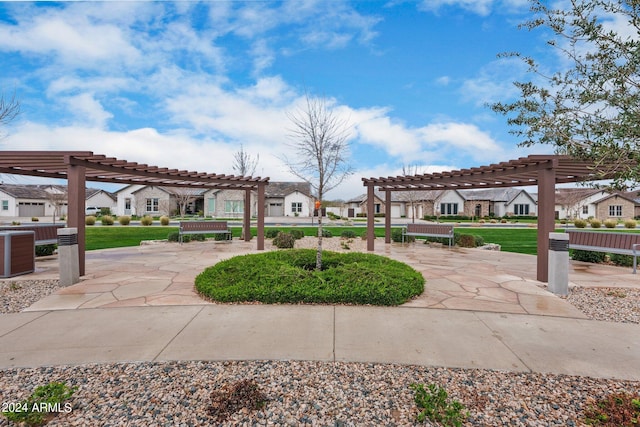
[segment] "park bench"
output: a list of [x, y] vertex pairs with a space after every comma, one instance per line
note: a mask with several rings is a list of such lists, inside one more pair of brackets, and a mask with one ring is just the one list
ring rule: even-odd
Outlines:
[[179, 231], [179, 242], [183, 243], [183, 236], [189, 234], [226, 234], [229, 241], [232, 237], [231, 231], [228, 226], [226, 221], [184, 221], [180, 222]]
[[454, 226], [449, 224], [407, 224], [407, 226], [402, 228], [402, 244], [405, 240], [405, 236], [424, 237], [432, 237], [445, 238], [449, 240], [449, 247], [451, 247], [454, 239]]
[[633, 257], [633, 274], [636, 274], [637, 256], [640, 252], [640, 234], [628, 233], [599, 232], [595, 231], [566, 230], [569, 235], [569, 248], [571, 249], [609, 253], [625, 255], [629, 255]]
[[4, 226], [0, 227], [0, 231], [34, 231], [35, 235], [35, 246], [54, 244], [57, 244], [58, 240], [57, 231], [60, 228], [64, 228], [65, 224], [59, 224], [20, 225], [12, 226]]

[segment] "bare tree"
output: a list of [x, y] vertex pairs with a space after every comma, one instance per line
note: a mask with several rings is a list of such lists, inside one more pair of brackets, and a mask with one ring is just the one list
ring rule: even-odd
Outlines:
[[[415, 223], [416, 204], [418, 196], [418, 191], [407, 191], [406, 196], [410, 204], [411, 214], [412, 223]], [[406, 165], [403, 164], [402, 169], [402, 176], [412, 176], [417, 175], [420, 173], [418, 165], [414, 164], [410, 164]]]
[[237, 172], [240, 176], [254, 176], [256, 168], [259, 161], [259, 153], [254, 159], [250, 154], [244, 150], [242, 143], [238, 152], [234, 153], [234, 157], [233, 170]]
[[56, 217], [60, 217], [62, 214], [62, 210], [65, 205], [67, 205], [68, 195], [67, 188], [63, 187], [51, 186], [49, 190], [45, 192], [47, 201], [53, 206], [54, 210], [52, 215], [53, 217], [53, 223], [56, 223]]
[[184, 187], [171, 188], [171, 193], [175, 198], [178, 205], [179, 212], [182, 219], [186, 213], [187, 206], [191, 203], [197, 198], [201, 191], [202, 190], [198, 189]]
[[0, 126], [5, 126], [15, 119], [19, 115], [21, 111], [21, 106], [14, 93], [9, 100], [5, 98], [4, 94], [0, 94]]
[[[321, 206], [324, 195], [344, 181], [353, 171], [348, 162], [349, 147], [348, 140], [350, 126], [348, 121], [339, 116], [331, 107], [325, 98], [313, 98], [306, 94], [306, 102], [305, 107], [287, 115], [291, 123], [290, 136], [294, 141], [290, 145], [295, 155], [295, 159], [283, 158], [291, 173], [310, 184], [317, 197], [317, 205]], [[320, 270], [322, 266], [322, 215], [318, 214], [318, 241], [316, 261], [316, 269]]]

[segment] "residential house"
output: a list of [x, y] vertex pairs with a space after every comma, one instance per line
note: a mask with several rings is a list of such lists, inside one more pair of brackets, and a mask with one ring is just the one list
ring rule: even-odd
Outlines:
[[[0, 186], [0, 217], [59, 217], [67, 214], [67, 185], [4, 184]], [[94, 206], [114, 209], [116, 204], [114, 195], [104, 190], [91, 188], [87, 188], [85, 206]]]
[[[493, 215], [497, 216], [516, 215], [537, 216], [537, 202], [536, 197], [523, 189], [509, 188], [499, 188], [497, 189], [475, 190], [427, 190], [397, 191], [391, 192], [391, 218], [408, 217], [421, 218], [425, 216], [470, 216], [481, 217]], [[367, 193], [348, 201], [347, 206], [351, 209], [366, 213], [367, 207]], [[380, 191], [374, 191], [374, 205], [375, 213], [385, 213], [384, 192]]]
[[[204, 216], [226, 218], [240, 218], [244, 215], [246, 194], [244, 190], [168, 187], [132, 185], [123, 188], [117, 192], [117, 215], [150, 215], [154, 216], [163, 215], [174, 215], [180, 211], [180, 205], [184, 205], [187, 214], [195, 214], [201, 212]], [[266, 216], [308, 216], [312, 213], [314, 199], [310, 193], [310, 185], [306, 183], [294, 182], [270, 182], [265, 188], [265, 210]], [[252, 217], [257, 214], [257, 194], [252, 191], [250, 208]]]
[[458, 190], [465, 200], [465, 209], [463, 215], [479, 217], [490, 216], [494, 215], [498, 217], [511, 216], [537, 216], [537, 200], [536, 196], [523, 189], [513, 187], [497, 188], [474, 190]]
[[[303, 182], [270, 182], [265, 188], [265, 216], [277, 217], [284, 216], [300, 216], [307, 217], [312, 215], [313, 211], [314, 199], [311, 194], [311, 185]], [[244, 214], [245, 192], [241, 190], [212, 189], [204, 193], [204, 215], [215, 217], [240, 217]], [[257, 212], [257, 193], [251, 192], [251, 215], [255, 216]]]
[[555, 210], [557, 219], [570, 219], [579, 218], [583, 219], [596, 218], [603, 220], [610, 218], [617, 219], [634, 218], [640, 211], [640, 205], [639, 201], [634, 193], [620, 193], [601, 189], [587, 188], [562, 188], [557, 190], [555, 195], [556, 201]]

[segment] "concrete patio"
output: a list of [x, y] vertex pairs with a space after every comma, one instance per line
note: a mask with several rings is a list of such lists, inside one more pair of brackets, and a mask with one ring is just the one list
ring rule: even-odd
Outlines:
[[[194, 294], [193, 278], [206, 267], [231, 256], [257, 251], [252, 242], [234, 241], [230, 243], [208, 241], [185, 244], [163, 243], [127, 248], [87, 252], [87, 274], [79, 284], [59, 290], [20, 313], [0, 315], [0, 367], [95, 363], [122, 361], [199, 360], [259, 360], [266, 359], [377, 362], [558, 373], [598, 377], [640, 380], [640, 325], [585, 320], [585, 316], [565, 300], [547, 292], [535, 279], [535, 256], [470, 249], [449, 249], [424, 245], [379, 245], [376, 253], [409, 263], [427, 278], [425, 294], [400, 307], [310, 306], [302, 305], [227, 305], [207, 303]], [[574, 264], [570, 278], [574, 285], [638, 287], [638, 277], [625, 268]], [[37, 262], [37, 272], [16, 279], [57, 278], [57, 261], [55, 257]]]

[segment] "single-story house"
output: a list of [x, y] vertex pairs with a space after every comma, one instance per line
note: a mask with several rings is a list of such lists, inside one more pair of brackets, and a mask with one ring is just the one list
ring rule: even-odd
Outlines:
[[[61, 216], [67, 214], [67, 185], [4, 184], [3, 182], [0, 186], [0, 217], [36, 217]], [[87, 188], [85, 206], [92, 206], [115, 209], [116, 200], [113, 194], [101, 189]]]
[[[511, 188], [496, 188], [498, 189], [475, 190], [429, 190], [399, 191], [391, 193], [391, 218], [408, 217], [421, 218], [425, 216], [470, 216], [481, 217], [493, 215], [498, 216], [537, 216], [537, 202], [536, 197], [523, 189]], [[347, 201], [347, 207], [357, 213], [366, 213], [367, 205], [367, 193]], [[375, 213], [385, 213], [384, 192], [375, 190], [374, 195], [375, 199], [374, 204]]]
[[603, 220], [611, 218], [618, 219], [634, 218], [640, 213], [640, 204], [636, 193], [624, 193], [614, 192], [602, 189], [586, 188], [564, 188], [560, 189], [556, 189], [556, 202], [555, 209], [557, 219], [572, 219], [579, 218], [583, 219], [596, 218]]
[[[117, 191], [117, 215], [174, 215], [180, 212], [180, 205], [184, 205], [186, 214], [195, 214], [201, 212], [204, 216], [226, 218], [241, 218], [245, 208], [245, 190], [207, 189], [185, 189], [178, 187], [168, 187], [133, 185], [129, 185]], [[265, 216], [310, 216], [313, 211], [314, 198], [312, 198], [309, 184], [300, 182], [270, 182], [265, 188]], [[251, 215], [257, 215], [257, 195], [252, 192], [251, 197]]]

